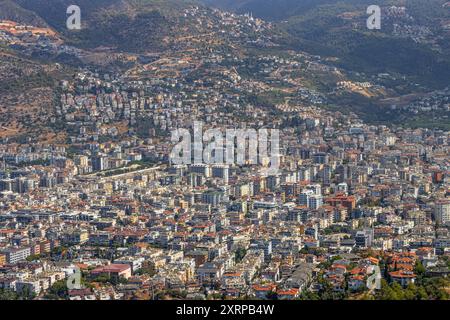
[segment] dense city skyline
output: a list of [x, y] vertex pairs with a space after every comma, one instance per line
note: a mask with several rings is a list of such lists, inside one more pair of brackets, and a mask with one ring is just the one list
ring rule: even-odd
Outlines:
[[[279, 1], [280, 11], [273, 9], [271, 1], [153, 1], [69, 1], [63, 0], [27, 2], [7, 0], [0, 4], [0, 300], [449, 300], [450, 197], [449, 152], [450, 79], [447, 74], [450, 30], [450, 2], [433, 0], [426, 9], [416, 1], [368, 3], [364, 0], [301, 2]], [[213, 314], [213, 309], [187, 309], [184, 305], [176, 314]], [[259, 313], [271, 314], [270, 308]]]

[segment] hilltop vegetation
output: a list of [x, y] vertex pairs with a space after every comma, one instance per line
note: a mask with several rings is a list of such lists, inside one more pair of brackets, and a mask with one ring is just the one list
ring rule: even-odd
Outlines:
[[22, 0], [16, 0], [17, 4], [42, 18], [49, 25], [60, 33], [70, 44], [85, 48], [93, 48], [102, 46], [111, 47], [130, 52], [139, 52], [149, 49], [160, 50], [163, 46], [164, 38], [172, 33], [172, 25], [171, 17], [178, 11], [188, 5], [192, 1], [172, 0], [82, 0], [76, 2], [81, 9], [82, 31], [69, 31], [66, 27], [66, 8], [74, 2], [67, 0], [54, 0], [50, 2], [46, 0], [36, 0], [32, 1]]
[[11, 20], [16, 22], [29, 24], [37, 26], [46, 26], [46, 23], [39, 15], [32, 11], [25, 9], [16, 3], [12, 0], [0, 0], [0, 20]]
[[203, 0], [204, 3], [209, 5], [228, 10], [232, 10], [241, 13], [251, 13], [255, 16], [268, 20], [279, 21], [287, 19], [294, 16], [306, 14], [310, 10], [318, 6], [325, 4], [336, 2], [336, 0], [275, 0], [277, 1], [269, 0]]
[[[393, 5], [406, 6], [408, 17], [390, 17], [383, 13], [381, 30], [370, 31], [365, 27], [367, 18], [366, 9], [374, 1], [364, 0], [350, 0], [346, 1], [330, 0], [249, 0], [233, 1], [207, 0], [206, 3], [234, 10], [239, 13], [251, 12], [254, 16], [277, 22], [279, 27], [287, 33], [283, 43], [287, 46], [314, 54], [339, 58], [337, 65], [351, 71], [370, 74], [391, 73], [400, 77], [406, 76], [410, 81], [435, 88], [442, 88], [448, 86], [450, 81], [450, 33], [442, 29], [442, 24], [450, 21], [450, 10], [443, 7], [445, 0], [436, 0], [426, 1], [418, 0], [398, 1], [384, 0], [377, 3], [385, 9]], [[419, 41], [412, 35], [394, 34], [395, 24], [423, 32], [431, 33]]]
[[[269, 76], [284, 74], [294, 80], [288, 84], [284, 79], [267, 92], [251, 93], [247, 97], [251, 102], [273, 108], [288, 101], [295, 104], [299, 95], [292, 88], [293, 83], [327, 97], [323, 107], [356, 113], [365, 120], [373, 123], [407, 123], [412, 126], [442, 126], [444, 111], [438, 109], [430, 119], [418, 114], [412, 119], [412, 112], [400, 111], [382, 100], [399, 97], [399, 107], [403, 106], [401, 97], [412, 93], [420, 95], [450, 86], [450, 32], [444, 27], [450, 24], [450, 9], [442, 7], [446, 0], [406, 0], [402, 1], [382, 0], [377, 3], [383, 7], [382, 29], [370, 31], [366, 26], [366, 9], [372, 0], [203, 0], [204, 4], [216, 6], [242, 13], [250, 12], [255, 16], [271, 21], [269, 31], [258, 38], [248, 26], [233, 32], [224, 31], [229, 25], [216, 17], [212, 10], [207, 9], [201, 18], [185, 14], [184, 8], [197, 4], [195, 0], [80, 0], [76, 2], [81, 8], [82, 30], [66, 29], [67, 7], [72, 4], [72, 0], [0, 0], [0, 8], [4, 18], [52, 28], [64, 44], [79, 51], [74, 55], [70, 50], [33, 52], [30, 58], [76, 67], [90, 65], [127, 70], [146, 60], [150, 61], [163, 53], [195, 50], [198, 58], [213, 47], [227, 53], [230, 57], [219, 63], [225, 68], [234, 68], [238, 75], [246, 80], [263, 80]], [[8, 74], [16, 75], [0, 85], [0, 91], [14, 93], [42, 87], [51, 88], [52, 79], [47, 72], [25, 76], [19, 72], [8, 70]], [[200, 57], [194, 70], [180, 66], [176, 71], [171, 63], [159, 73], [186, 74], [187, 79], [198, 81], [214, 71]], [[258, 58], [269, 54], [280, 57], [289, 57], [292, 52], [309, 57], [300, 59], [299, 67], [268, 70], [271, 62], [261, 62]], [[339, 82], [348, 80], [357, 83], [367, 83], [375, 89], [352, 92], [337, 89]], [[394, 4], [398, 6], [406, 5], [406, 13], [389, 15], [388, 8]], [[246, 60], [241, 65], [234, 60], [247, 55], [256, 57], [254, 61]], [[311, 61], [318, 62], [319, 68], [309, 68]]]
[[[426, 1], [416, 0], [400, 1], [384, 0], [377, 3], [385, 8], [392, 5], [406, 5], [408, 18], [392, 18], [383, 13], [382, 30], [369, 31], [365, 26], [367, 17], [366, 8], [373, 2], [369, 0], [349, 0], [345, 1], [331, 0], [240, 0], [236, 1], [204, 0], [204, 3], [221, 7], [241, 13], [250, 12], [255, 16], [276, 22], [285, 35], [278, 41], [288, 49], [295, 49], [318, 55], [338, 58], [336, 65], [350, 71], [366, 73], [370, 75], [382, 73], [390, 73], [426, 87], [441, 88], [448, 86], [450, 70], [450, 32], [445, 32], [442, 27], [443, 22], [450, 21], [450, 10], [442, 8], [446, 0], [434, 0]], [[109, 47], [128, 52], [142, 52], [147, 50], [160, 51], [167, 48], [167, 40], [177, 35], [179, 31], [177, 24], [176, 17], [180, 10], [196, 2], [191, 0], [81, 0], [76, 3], [82, 8], [82, 31], [69, 31], [66, 27], [66, 8], [73, 3], [69, 0], [14, 0], [5, 0], [4, 4], [16, 8], [16, 15], [31, 15], [56, 29], [70, 44], [83, 48]], [[405, 36], [394, 34], [394, 24], [414, 28], [422, 28], [431, 34], [418, 41], [412, 36]]]

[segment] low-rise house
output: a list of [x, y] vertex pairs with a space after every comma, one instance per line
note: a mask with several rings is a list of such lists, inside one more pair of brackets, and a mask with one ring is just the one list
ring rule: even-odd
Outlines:
[[274, 284], [267, 284], [263, 285], [255, 284], [256, 285], [252, 285], [251, 290], [252, 288], [252, 292], [256, 298], [261, 299], [268, 299], [271, 293], [274, 293], [276, 290], [276, 285]]
[[127, 279], [131, 277], [131, 266], [127, 264], [109, 264], [111, 265], [103, 266], [99, 267], [91, 271], [91, 275], [97, 276], [100, 275], [107, 275], [114, 278], [118, 279], [121, 277]]
[[399, 270], [397, 271], [389, 272], [389, 277], [390, 275], [391, 280], [397, 282], [404, 287], [408, 286], [410, 283], [414, 283], [416, 279], [416, 275], [411, 271], [403, 270]]
[[279, 289], [276, 291], [277, 297], [280, 300], [292, 300], [298, 298], [300, 290], [295, 288], [291, 288], [289, 289]]

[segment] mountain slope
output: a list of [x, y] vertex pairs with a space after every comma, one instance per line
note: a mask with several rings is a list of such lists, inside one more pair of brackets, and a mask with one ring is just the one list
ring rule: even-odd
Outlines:
[[103, 46], [112, 47], [131, 52], [139, 52], [148, 49], [161, 50], [164, 46], [164, 38], [170, 35], [173, 31], [172, 16], [193, 2], [180, 0], [78, 0], [77, 4], [81, 10], [82, 30], [67, 30], [66, 25], [66, 8], [74, 2], [70, 0], [15, 0], [20, 7], [36, 14], [64, 36], [68, 43], [79, 47], [92, 48]]
[[[351, 71], [375, 75], [379, 73], [389, 73], [396, 77], [406, 77], [412, 82], [426, 87], [442, 88], [450, 85], [450, 7], [445, 0], [405, 0], [401, 1], [381, 0], [377, 2], [382, 8], [382, 30], [369, 31], [366, 26], [367, 15], [366, 10], [369, 5], [373, 4], [373, 0], [240, 0], [236, 1], [204, 0], [209, 4], [224, 7], [240, 13], [251, 12], [254, 16], [275, 21], [280, 28], [286, 32], [285, 45], [314, 54], [338, 58], [337, 65]], [[392, 9], [393, 4], [398, 7]]]
[[11, 0], [0, 0], [0, 20], [8, 20], [15, 21], [21, 23], [44, 27], [47, 26], [46, 22], [37, 14], [35, 12], [25, 9], [16, 3]]
[[54, 101], [59, 81], [67, 76], [65, 68], [53, 63], [45, 64], [22, 56], [11, 50], [0, 48], [0, 138], [8, 137], [10, 139], [28, 139], [28, 137], [47, 139], [49, 134], [52, 130], [48, 126], [50, 119], [54, 114]]
[[203, 0], [204, 4], [223, 9], [234, 11], [238, 13], [251, 13], [255, 16], [267, 20], [283, 20], [293, 16], [304, 14], [311, 9], [324, 4], [336, 2], [336, 0]]

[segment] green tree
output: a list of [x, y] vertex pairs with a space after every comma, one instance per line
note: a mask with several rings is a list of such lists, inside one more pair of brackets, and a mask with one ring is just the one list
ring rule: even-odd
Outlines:
[[238, 263], [242, 261], [245, 256], [247, 251], [246, 250], [245, 248], [238, 248], [235, 253], [235, 259], [236, 263]]
[[68, 290], [66, 281], [62, 280], [58, 281], [56, 281], [49, 289], [47, 294], [46, 295], [47, 298], [52, 299], [56, 298], [59, 299], [66, 299], [68, 296]]
[[17, 293], [11, 290], [5, 289], [1, 289], [0, 292], [0, 301], [3, 300], [17, 300], [18, 298], [18, 297]]

